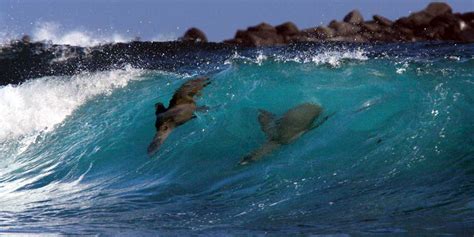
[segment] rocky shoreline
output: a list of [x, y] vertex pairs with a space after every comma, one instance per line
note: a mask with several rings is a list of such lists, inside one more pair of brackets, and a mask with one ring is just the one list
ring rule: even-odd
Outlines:
[[333, 21], [327, 26], [320, 26], [308, 29], [299, 30], [297, 26], [290, 22], [284, 23], [275, 27], [265, 23], [250, 27], [245, 30], [238, 30], [234, 38], [218, 43], [208, 42], [206, 35], [200, 30], [196, 28], [189, 29], [178, 41], [168, 42], [148, 42], [134, 41], [127, 43], [106, 44], [88, 48], [65, 45], [57, 45], [41, 42], [33, 42], [27, 37], [4, 46], [0, 48], [0, 85], [17, 84], [21, 83], [28, 79], [45, 76], [66, 75], [72, 75], [85, 71], [101, 71], [124, 67], [126, 65], [146, 69], [154, 69], [175, 71], [180, 68], [192, 65], [203, 68], [208, 62], [207, 54], [222, 55], [224, 62], [225, 56], [241, 49], [250, 47], [311, 44], [349, 43], [353, 44], [366, 43], [433, 42], [445, 42], [470, 43], [474, 42], [474, 12], [462, 13], [453, 13], [451, 7], [444, 3], [431, 3], [425, 9], [394, 21], [378, 15], [373, 16], [373, 20], [365, 21], [360, 13], [355, 10], [346, 15], [342, 21]]
[[[415, 12], [406, 17], [402, 17], [394, 21], [392, 21], [380, 15], [374, 15], [371, 20], [365, 21], [359, 10], [353, 10], [344, 17], [342, 21], [332, 20], [328, 26], [321, 26], [300, 30], [293, 22], [288, 22], [275, 26], [265, 23], [249, 27], [245, 30], [238, 30], [233, 39], [225, 40], [224, 43], [248, 46], [264, 46], [283, 45], [298, 42], [325, 42], [329, 41], [344, 42], [406, 42], [429, 41], [444, 41], [461, 42], [465, 43], [474, 42], [474, 12], [460, 13], [453, 13], [452, 9], [447, 3], [430, 3], [426, 8], [421, 11]], [[187, 32], [195, 32], [184, 39], [192, 40], [191, 35], [197, 36], [195, 28]], [[205, 35], [204, 38], [195, 37], [194, 40], [205, 41]]]

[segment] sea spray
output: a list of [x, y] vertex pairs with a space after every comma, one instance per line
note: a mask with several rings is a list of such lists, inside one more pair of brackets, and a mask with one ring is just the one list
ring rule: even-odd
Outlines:
[[28, 81], [20, 85], [9, 85], [0, 87], [0, 125], [0, 143], [9, 140], [15, 140], [21, 137], [38, 135], [42, 131], [51, 131], [76, 109], [96, 96], [110, 94], [114, 89], [125, 87], [130, 81], [144, 79], [138, 76], [143, 72], [140, 70], [127, 67], [122, 70], [115, 70], [106, 72], [92, 73], [85, 73], [74, 76], [70, 78], [60, 77], [46, 77]]

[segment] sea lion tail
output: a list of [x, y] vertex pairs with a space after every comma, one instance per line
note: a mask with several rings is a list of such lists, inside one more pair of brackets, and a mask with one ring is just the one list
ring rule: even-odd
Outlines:
[[259, 123], [263, 132], [266, 134], [267, 138], [271, 139], [272, 138], [274, 133], [275, 133], [275, 118], [276, 116], [272, 113], [268, 111], [261, 109], [259, 109], [259, 113], [258, 118]]

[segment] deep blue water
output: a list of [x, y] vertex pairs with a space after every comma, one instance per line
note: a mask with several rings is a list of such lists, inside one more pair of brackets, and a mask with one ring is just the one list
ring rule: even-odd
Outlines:
[[[139, 235], [171, 235], [194, 234], [213, 235], [308, 234], [361, 235], [386, 233], [406, 235], [473, 235], [474, 228], [474, 45], [456, 45], [393, 44], [369, 46], [317, 46], [256, 49], [237, 52], [231, 55], [208, 55], [209, 63], [204, 66], [181, 68], [175, 72], [151, 71], [129, 68], [107, 72], [85, 73], [70, 77], [53, 77], [33, 79], [21, 85], [0, 87], [0, 233]], [[281, 147], [261, 160], [246, 166], [238, 166], [240, 159], [266, 141], [257, 121], [258, 109], [264, 109], [280, 114], [297, 105], [306, 102], [319, 103], [324, 109], [324, 115], [335, 114], [319, 127], [306, 133], [290, 144]], [[197, 100], [199, 105], [207, 105], [210, 111], [197, 113], [197, 118], [176, 129], [169, 137], [155, 156], [149, 157], [145, 151], [155, 132], [154, 104], [159, 101], [167, 104], [175, 89], [187, 80], [202, 74], [210, 76], [212, 82]]]

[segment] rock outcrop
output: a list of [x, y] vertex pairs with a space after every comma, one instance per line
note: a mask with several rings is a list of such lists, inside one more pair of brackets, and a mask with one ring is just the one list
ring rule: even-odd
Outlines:
[[260, 46], [281, 45], [286, 44], [284, 35], [281, 32], [286, 32], [287, 29], [283, 29], [286, 27], [280, 27], [280, 34], [276, 28], [267, 23], [261, 23], [257, 25], [249, 27], [245, 30], [238, 30], [235, 35], [234, 39], [225, 41], [225, 43], [235, 44], [239, 44], [245, 46]]
[[247, 30], [239, 30], [233, 39], [223, 41], [229, 44], [236, 44], [246, 46], [263, 46], [282, 45], [295, 42], [324, 42], [328, 41], [349, 42], [400, 42], [433, 41], [474, 42], [474, 12], [462, 13], [453, 13], [452, 9], [448, 4], [435, 2], [429, 4], [426, 8], [421, 11], [415, 12], [406, 17], [402, 17], [394, 21], [379, 15], [374, 15], [372, 20], [366, 21], [358, 10], [353, 10], [344, 17], [342, 21], [332, 20], [328, 26], [321, 26], [300, 30], [294, 23], [288, 22], [278, 26], [274, 27], [266, 23], [247, 28]]
[[183, 36], [183, 37], [180, 38], [181, 41], [196, 42], [208, 42], [207, 38], [204, 32], [197, 28], [193, 27], [193, 28], [188, 29]]

